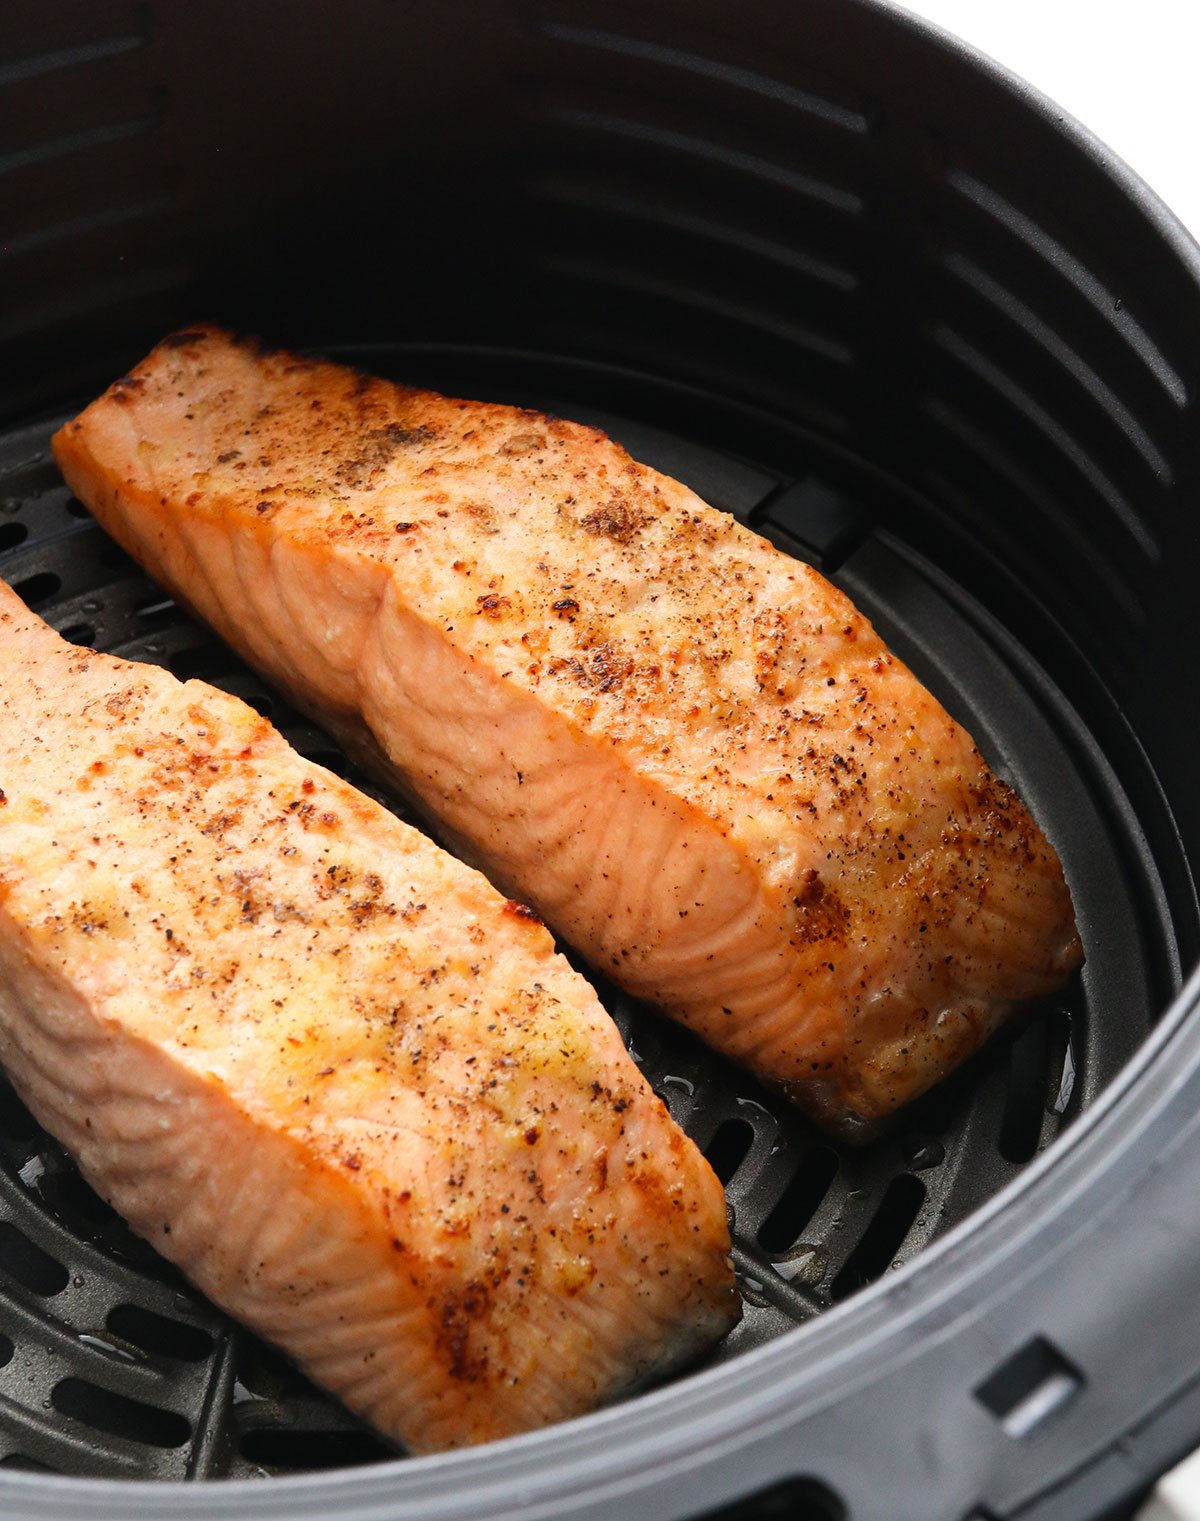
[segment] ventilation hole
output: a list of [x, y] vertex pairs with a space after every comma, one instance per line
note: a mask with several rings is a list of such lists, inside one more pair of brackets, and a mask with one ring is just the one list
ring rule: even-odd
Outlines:
[[757, 1237], [759, 1245], [770, 1255], [783, 1254], [796, 1243], [829, 1189], [837, 1172], [839, 1163], [836, 1152], [827, 1147], [817, 1147], [807, 1153], [779, 1200], [761, 1225]]
[[33, 1472], [56, 1473], [60, 1471], [38, 1460], [19, 1453], [12, 1453], [0, 1458], [0, 1467]]
[[46, 1174], [39, 1186], [43, 1196], [56, 1215], [77, 1234], [103, 1247], [106, 1252], [165, 1285], [182, 1290], [187, 1286], [179, 1270], [159, 1256], [147, 1242], [134, 1234], [119, 1215], [109, 1206], [72, 1170], [53, 1176]]
[[114, 1307], [107, 1317], [106, 1326], [116, 1335], [149, 1353], [180, 1361], [200, 1362], [212, 1353], [213, 1338], [207, 1331], [158, 1314], [130, 1303]]
[[96, 629], [91, 624], [80, 622], [68, 626], [58, 631], [62, 638], [75, 645], [90, 647], [94, 645], [96, 638]]
[[91, 518], [91, 514], [87, 507], [75, 497], [71, 497], [66, 504], [66, 510], [72, 516], [81, 519]]
[[345, 777], [350, 769], [345, 759], [339, 752], [331, 750], [315, 750], [304, 752], [308, 760], [340, 776]]
[[43, 1134], [41, 1128], [11, 1087], [6, 1083], [0, 1082], [0, 1128], [6, 1136], [23, 1143], [40, 1139]]
[[0, 525], [0, 553], [13, 549], [22, 543], [28, 536], [28, 527], [22, 523], [12, 522]]
[[44, 605], [60, 591], [62, 586], [61, 578], [57, 574], [48, 571], [41, 572], [14, 583], [13, 588], [29, 608], [36, 610]]
[[121, 1218], [74, 1170], [62, 1174], [54, 1180], [53, 1189], [59, 1201], [92, 1225], [106, 1225]]
[[191, 1437], [191, 1424], [182, 1415], [132, 1399], [77, 1378], [66, 1378], [56, 1386], [50, 1398], [54, 1408], [61, 1413], [108, 1435], [164, 1449], [179, 1448]]
[[13, 1342], [6, 1336], [0, 1333], [0, 1367], [5, 1366], [12, 1359], [15, 1350]]
[[[696, 1091], [696, 1080], [684, 1076], [668, 1073], [653, 1084], [653, 1090], [658, 1098], [669, 1108], [674, 1116], [678, 1119], [682, 1112], [691, 1107]], [[672, 1061], [671, 1065], [679, 1064]]]
[[237, 1370], [239, 1380], [252, 1397], [275, 1401], [320, 1399], [322, 1397], [313, 1384], [284, 1356], [262, 1342], [253, 1340], [243, 1344]]
[[0, 1221], [0, 1268], [31, 1292], [43, 1297], [50, 1297], [59, 1293], [66, 1287], [69, 1276], [67, 1269], [33, 1242], [11, 1222]]
[[728, 1184], [746, 1157], [753, 1143], [754, 1137], [753, 1127], [746, 1119], [730, 1118], [720, 1124], [708, 1145], [704, 1149], [704, 1154], [722, 1184]]
[[133, 574], [137, 568], [132, 560], [114, 539], [98, 532], [87, 540], [89, 558], [102, 569]]
[[1076, 1053], [1070, 1012], [1063, 1008], [1054, 1008], [1047, 1019], [1047, 1037], [1048, 1057], [1045, 1105], [1048, 1112], [1058, 1115], [1064, 1114], [1070, 1105], [1075, 1088], [1077, 1075]]
[[1003, 1159], [1016, 1164], [1027, 1162], [1036, 1152], [1042, 1131], [1046, 1100], [1049, 1057], [1046, 1021], [1039, 1019], [1025, 1028], [1009, 1047], [1008, 1079], [997, 1147]]
[[171, 671], [182, 680], [204, 677], [209, 678], [228, 669], [229, 658], [221, 648], [212, 644], [201, 647], [191, 647], [172, 653], [167, 662]]
[[265, 718], [271, 719], [275, 710], [275, 703], [271, 697], [258, 691], [234, 694]]
[[226, 660], [220, 674], [206, 677], [216, 686], [252, 708], [270, 721], [280, 705], [277, 699], [263, 689], [251, 675], [243, 671], [230, 669]]
[[770, 1487], [733, 1504], [704, 1514], [700, 1521], [844, 1521], [847, 1514], [844, 1504], [827, 1485], [815, 1480], [805, 1478], [788, 1480]]
[[832, 1299], [838, 1301], [879, 1278], [891, 1264], [909, 1232], [926, 1198], [926, 1189], [921, 1181], [909, 1174], [901, 1174], [891, 1181], [875, 1214], [832, 1285]]
[[135, 606], [134, 613], [140, 627], [146, 632], [160, 630], [173, 625], [179, 619], [180, 611], [174, 601], [159, 594], [155, 594], [141, 599]]
[[395, 1455], [382, 1441], [363, 1431], [306, 1431], [265, 1428], [246, 1432], [239, 1443], [240, 1452], [247, 1460], [269, 1468], [285, 1468], [295, 1470], [313, 1470], [347, 1467], [384, 1460]]
[[1084, 1384], [1084, 1378], [1062, 1353], [1042, 1337], [1036, 1337], [998, 1367], [974, 1392], [976, 1399], [996, 1417], [1005, 1433], [1015, 1439], [1026, 1437], [1077, 1396]]
[[926, 1133], [942, 1134], [958, 1122], [962, 1111], [977, 1091], [974, 1081], [964, 1081], [960, 1075], [945, 1078], [926, 1095], [914, 1103], [907, 1112], [914, 1127]]

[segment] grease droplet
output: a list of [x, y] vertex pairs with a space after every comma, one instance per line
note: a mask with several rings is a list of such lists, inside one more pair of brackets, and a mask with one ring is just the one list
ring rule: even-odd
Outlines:
[[801, 1283], [815, 1288], [825, 1278], [829, 1264], [828, 1255], [820, 1245], [807, 1242], [799, 1242], [775, 1263], [776, 1270], [789, 1281]]
[[908, 1142], [903, 1145], [902, 1150], [906, 1163], [912, 1171], [926, 1170], [940, 1165], [945, 1160], [945, 1148], [938, 1140]]

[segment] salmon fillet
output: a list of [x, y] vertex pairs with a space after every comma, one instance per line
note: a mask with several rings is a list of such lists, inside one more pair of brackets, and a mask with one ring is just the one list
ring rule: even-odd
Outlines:
[[468, 868], [332, 774], [301, 758], [253, 709], [207, 685], [67, 645], [0, 583], [0, 1059], [30, 1110], [69, 1148], [89, 1183], [216, 1302], [296, 1357], [309, 1373], [382, 1431], [420, 1452], [485, 1441], [584, 1412], [643, 1378], [674, 1366], [726, 1330], [737, 1316], [723, 1192], [710, 1168], [645, 1083], [589, 985], [557, 955], [545, 927]]
[[1011, 789], [990, 772], [969, 737], [830, 583], [591, 428], [511, 407], [454, 400], [200, 328], [172, 336], [55, 437], [54, 452], [71, 487], [122, 545], [298, 703], [388, 772], [447, 826], [449, 837], [633, 994], [656, 1003], [834, 1127], [852, 1133], [887, 1115], [954, 1067], [1012, 1013], [1061, 984], [1082, 958], [1059, 858]]

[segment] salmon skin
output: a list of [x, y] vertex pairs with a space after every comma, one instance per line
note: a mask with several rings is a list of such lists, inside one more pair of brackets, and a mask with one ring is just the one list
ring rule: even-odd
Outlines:
[[205, 684], [67, 645], [0, 583], [0, 1061], [35, 1116], [70, 1149], [89, 1183], [220, 1306], [292, 1354], [315, 1379], [386, 1434], [420, 1452], [482, 1442], [581, 1413], [693, 1355], [737, 1319], [724, 1196], [711, 1169], [645, 1083], [588, 983], [562, 960], [537, 917], [339, 778], [302, 758], [252, 708]]
[[526, 410], [447, 398], [274, 350], [205, 326], [173, 335], [56, 436], [53, 449], [70, 487], [129, 552], [298, 703], [415, 796], [504, 889], [521, 897], [631, 993], [656, 1003], [839, 1131], [858, 1134], [943, 1077], [1005, 1020], [1063, 982], [1082, 958], [1060, 860], [1013, 791], [990, 772], [971, 740], [837, 589], [678, 483], [638, 463], [600, 431]]

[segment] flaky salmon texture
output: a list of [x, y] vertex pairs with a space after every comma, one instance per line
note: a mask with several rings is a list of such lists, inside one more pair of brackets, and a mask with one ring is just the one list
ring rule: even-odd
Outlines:
[[633, 994], [654, 1002], [838, 1130], [865, 1130], [951, 1070], [1007, 1018], [1059, 985], [1082, 959], [1060, 860], [1013, 791], [993, 775], [966, 734], [833, 585], [590, 428], [512, 407], [454, 400], [199, 328], [170, 337], [55, 438], [55, 452], [70, 486], [126, 548], [261, 670], [440, 818], [462, 848]]
[[84, 1176], [134, 1227], [220, 1305], [295, 1356], [309, 1373], [381, 1430], [420, 1452], [485, 1441], [581, 1413], [695, 1354], [738, 1316], [723, 1195], [713, 1172], [646, 1085], [589, 985], [556, 954], [545, 927], [482, 878], [331, 773], [300, 758], [257, 712], [210, 686], [67, 645], [0, 583], [0, 1060], [34, 1115], [74, 1153]]

